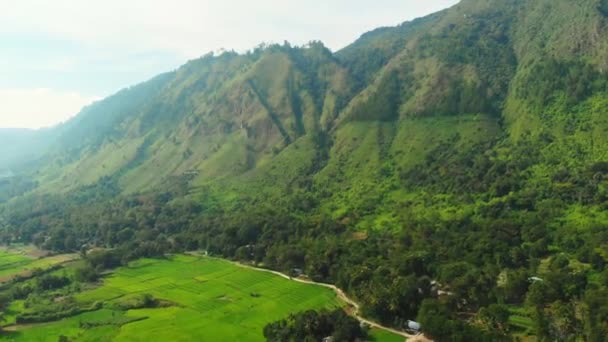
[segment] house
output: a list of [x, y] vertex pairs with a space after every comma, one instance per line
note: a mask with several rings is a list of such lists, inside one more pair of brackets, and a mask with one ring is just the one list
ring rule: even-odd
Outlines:
[[532, 283], [538, 282], [542, 282], [545, 281], [541, 278], [534, 276], [529, 278], [528, 277], [528, 281]]
[[417, 322], [409, 320], [407, 322], [407, 327], [408, 329], [417, 333], [420, 332], [421, 328], [421, 324]]

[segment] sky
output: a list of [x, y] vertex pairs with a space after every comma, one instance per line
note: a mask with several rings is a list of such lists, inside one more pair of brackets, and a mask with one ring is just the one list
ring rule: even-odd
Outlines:
[[173, 70], [191, 59], [222, 49], [244, 52], [262, 43], [289, 41], [293, 45], [301, 45], [313, 40], [321, 40], [331, 49], [335, 51], [351, 43], [365, 32], [381, 26], [393, 26], [456, 4], [455, 0], [244, 0], [0, 0], [0, 128], [35, 128], [48, 127], [64, 121], [76, 114], [83, 106], [110, 95], [123, 88], [146, 80], [160, 73]]

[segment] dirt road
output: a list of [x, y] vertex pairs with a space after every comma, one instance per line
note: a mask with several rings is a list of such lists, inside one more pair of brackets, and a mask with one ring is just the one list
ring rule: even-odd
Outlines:
[[291, 277], [280, 272], [256, 267], [231, 261], [235, 265], [246, 268], [264, 272], [271, 273], [286, 279], [306, 284], [320, 286], [331, 289], [336, 293], [338, 297], [352, 307], [355, 310], [351, 313], [357, 320], [371, 327], [383, 330], [405, 337], [408, 341], [431, 342], [433, 341], [429, 339], [422, 334], [418, 334], [416, 335], [384, 326], [378, 323], [368, 320], [360, 315], [360, 305], [347, 296], [344, 291], [334, 285], [312, 281], [311, 279], [295, 278]]

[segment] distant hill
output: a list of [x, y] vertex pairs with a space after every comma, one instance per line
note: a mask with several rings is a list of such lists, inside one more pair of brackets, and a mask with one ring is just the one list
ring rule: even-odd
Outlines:
[[37, 131], [25, 129], [4, 129], [0, 128], [0, 146], [3, 146], [0, 150], [0, 170], [12, 166], [14, 167], [36, 159], [44, 155], [47, 150], [48, 145], [54, 140], [53, 130], [50, 129]]
[[14, 176], [14, 174], [11, 170], [7, 168], [8, 169], [0, 169], [0, 179], [5, 178], [9, 178]]

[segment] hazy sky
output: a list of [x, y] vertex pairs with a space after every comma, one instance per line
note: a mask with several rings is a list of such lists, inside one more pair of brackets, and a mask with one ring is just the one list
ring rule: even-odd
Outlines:
[[245, 51], [263, 42], [282, 42], [286, 40], [297, 46], [312, 40], [321, 40], [334, 51], [346, 46], [363, 33], [379, 26], [390, 26], [428, 14], [455, 4], [457, 0], [220, 0], [0, 0], [0, 127], [44, 127], [58, 123], [77, 113], [82, 106], [113, 93], [122, 88], [145, 80], [159, 73], [174, 69], [188, 60], [222, 48]]

